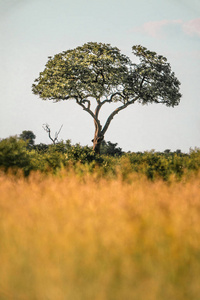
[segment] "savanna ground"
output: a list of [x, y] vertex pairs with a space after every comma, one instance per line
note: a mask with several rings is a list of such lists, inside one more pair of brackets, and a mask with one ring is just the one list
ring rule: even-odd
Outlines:
[[180, 178], [171, 177], [166, 181], [161, 178], [150, 180], [143, 173], [131, 172], [128, 177], [124, 175], [130, 164], [123, 163], [124, 174], [121, 169], [115, 176], [100, 176], [98, 169], [92, 172], [88, 171], [83, 174], [77, 173], [75, 168], [62, 169], [55, 174], [50, 173], [32, 172], [26, 178], [22, 174], [0, 173], [0, 300], [6, 300], [146, 300], [200, 300], [200, 174], [196, 172], [184, 175]]

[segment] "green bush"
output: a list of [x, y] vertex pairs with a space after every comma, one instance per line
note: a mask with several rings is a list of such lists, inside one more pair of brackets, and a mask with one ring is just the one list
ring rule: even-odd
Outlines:
[[171, 176], [176, 178], [179, 180], [185, 175], [183, 174], [190, 176], [191, 173], [199, 172], [200, 168], [200, 149], [191, 150], [189, 154], [185, 154], [180, 151], [173, 152], [165, 151], [164, 153], [151, 151], [149, 152], [128, 153], [118, 156], [108, 155], [97, 155], [90, 147], [86, 146], [82, 147], [80, 144], [72, 145], [71, 144], [70, 140], [53, 145], [43, 145], [45, 144], [34, 145], [31, 149], [27, 147], [27, 142], [14, 136], [0, 141], [0, 168], [6, 172], [10, 169], [15, 170], [21, 169], [26, 176], [33, 170], [38, 170], [42, 172], [52, 172], [56, 174], [61, 168], [73, 168], [74, 171], [82, 176], [87, 173], [91, 173], [96, 172], [97, 177], [104, 176], [107, 178], [112, 178], [120, 175], [123, 180], [129, 180], [131, 174], [136, 173], [142, 174], [151, 180], [159, 178], [166, 181], [170, 180]]
[[109, 142], [103, 141], [101, 145], [100, 153], [106, 155], [113, 156], [117, 157], [122, 155], [123, 153], [121, 148], [116, 146], [119, 144], [115, 143], [110, 143], [112, 142], [108, 141]]
[[188, 169], [197, 171], [198, 170], [200, 169], [200, 149], [198, 148], [194, 148], [196, 149], [191, 149], [190, 152], [189, 157], [190, 155], [190, 158], [188, 162]]
[[74, 146], [70, 146], [72, 147], [68, 148], [66, 153], [65, 156], [67, 160], [72, 162], [74, 163], [79, 162], [85, 164], [85, 163], [89, 163], [97, 159], [98, 161], [99, 156], [96, 155], [94, 151], [90, 147], [86, 146], [83, 147], [79, 145], [81, 144], [77, 144]]
[[17, 170], [17, 169], [21, 169], [23, 170], [25, 175], [28, 175], [31, 169], [31, 162], [29, 153], [27, 150], [27, 142], [26, 142], [21, 139], [19, 139], [15, 136], [16, 137], [11, 137], [4, 139], [0, 141], [0, 166], [6, 171], [11, 168]]
[[198, 158], [199, 152], [192, 152], [192, 155], [184, 154], [180, 152], [170, 152], [165, 151], [164, 153], [151, 151], [147, 152], [142, 153], [142, 152], [126, 154], [128, 157], [132, 166], [132, 171], [145, 174], [149, 179], [153, 180], [157, 178], [161, 178], [166, 181], [169, 180], [171, 175], [175, 175], [176, 179], [181, 179], [185, 172], [189, 170], [200, 169], [199, 156]]

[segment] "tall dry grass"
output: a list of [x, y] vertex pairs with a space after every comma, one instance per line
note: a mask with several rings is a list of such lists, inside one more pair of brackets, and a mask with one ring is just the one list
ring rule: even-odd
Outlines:
[[117, 179], [113, 180], [97, 179], [93, 176], [87, 176], [81, 179], [75, 175], [46, 176], [36, 173], [27, 178], [0, 175], [0, 300], [29, 300], [120, 300], [200, 300], [200, 176], [184, 182], [176, 182], [167, 184], [160, 181], [150, 182], [143, 178], [135, 177], [130, 183]]

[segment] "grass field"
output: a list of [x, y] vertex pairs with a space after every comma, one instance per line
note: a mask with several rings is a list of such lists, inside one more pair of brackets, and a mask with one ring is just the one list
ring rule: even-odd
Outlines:
[[76, 175], [62, 173], [58, 176], [49, 175], [33, 174], [26, 179], [21, 176], [16, 177], [0, 174], [0, 300], [142, 300], [200, 300], [200, 176], [178, 182], [165, 183], [161, 181], [152, 182], [142, 177], [136, 176], [127, 182], [120, 179], [97, 179], [94, 174], [80, 178]]

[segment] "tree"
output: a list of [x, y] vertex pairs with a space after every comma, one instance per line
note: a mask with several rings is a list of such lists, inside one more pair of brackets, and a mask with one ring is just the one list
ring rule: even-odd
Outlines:
[[32, 131], [28, 130], [29, 131], [25, 130], [19, 135], [20, 139], [21, 139], [27, 142], [28, 142], [28, 146], [30, 147], [34, 145], [36, 136], [35, 135]]
[[[114, 116], [124, 109], [137, 101], [143, 104], [154, 103], [160, 103], [173, 107], [179, 104], [181, 96], [179, 89], [180, 83], [171, 70], [171, 67], [166, 58], [139, 45], [132, 47], [133, 52], [140, 60], [139, 64], [132, 63], [128, 57], [120, 53], [119, 49], [108, 44], [90, 42], [83, 45], [72, 50], [68, 50], [49, 58], [44, 70], [35, 81], [32, 87], [32, 92], [44, 100], [48, 99], [56, 102], [64, 100], [74, 99], [78, 105], [82, 107], [94, 120], [95, 132], [93, 142], [93, 148], [97, 154], [100, 152], [100, 146], [106, 132]], [[115, 102], [120, 104], [108, 117], [104, 125], [102, 125], [99, 116], [100, 109], [105, 105]], [[95, 109], [91, 108], [95, 103]]]

